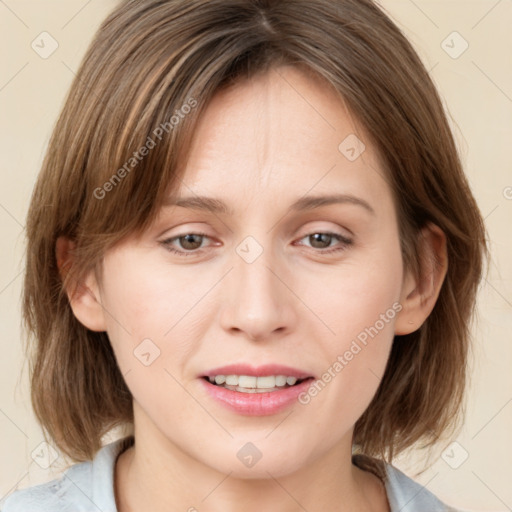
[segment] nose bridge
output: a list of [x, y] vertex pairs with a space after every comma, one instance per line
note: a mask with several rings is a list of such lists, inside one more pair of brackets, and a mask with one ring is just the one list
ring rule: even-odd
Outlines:
[[268, 337], [274, 331], [288, 327], [293, 320], [291, 295], [279, 276], [283, 263], [271, 246], [271, 236], [264, 236], [265, 240], [262, 244], [254, 236], [248, 236], [236, 247], [233, 262], [233, 269], [229, 276], [228, 295], [225, 304], [223, 318], [224, 328], [244, 331], [248, 337], [255, 339]]

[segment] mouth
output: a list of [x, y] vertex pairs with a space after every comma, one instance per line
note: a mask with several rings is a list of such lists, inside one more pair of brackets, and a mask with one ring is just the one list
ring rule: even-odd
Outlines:
[[274, 392], [299, 385], [306, 380], [313, 377], [298, 379], [294, 376], [278, 375], [259, 376], [237, 375], [222, 375], [204, 376], [203, 378], [212, 384], [229, 390], [244, 393], [263, 393]]
[[213, 369], [201, 376], [207, 395], [218, 403], [239, 414], [254, 416], [261, 416], [275, 414], [287, 408], [297, 401], [298, 396], [307, 389], [315, 379], [313, 375], [290, 367], [279, 365], [269, 365], [254, 367], [244, 364], [237, 364]]

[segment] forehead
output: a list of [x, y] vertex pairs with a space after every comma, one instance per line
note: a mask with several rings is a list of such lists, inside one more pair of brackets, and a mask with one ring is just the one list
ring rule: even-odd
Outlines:
[[390, 198], [391, 193], [375, 149], [365, 135], [360, 125], [335, 92], [324, 80], [293, 67], [287, 66], [272, 70], [218, 92], [213, 98], [199, 120], [185, 166], [182, 185], [173, 193], [173, 197], [200, 195], [224, 197], [227, 204], [257, 199], [268, 206], [278, 204], [288, 197], [296, 199], [310, 192], [314, 195], [340, 193], [348, 195], [364, 195], [368, 204]]

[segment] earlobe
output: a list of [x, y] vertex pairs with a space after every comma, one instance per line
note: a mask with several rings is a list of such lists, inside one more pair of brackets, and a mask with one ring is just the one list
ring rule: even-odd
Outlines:
[[91, 330], [101, 332], [106, 330], [106, 326], [104, 312], [102, 305], [98, 283], [95, 275], [94, 270], [89, 271], [84, 278], [79, 281], [75, 280], [69, 273], [72, 266], [73, 252], [75, 246], [74, 242], [65, 237], [59, 237], [56, 242], [56, 259], [58, 268], [62, 279], [66, 278], [67, 287], [66, 291], [74, 316], [86, 327]]
[[395, 327], [395, 335], [403, 335], [414, 332], [421, 326], [431, 313], [439, 296], [440, 291], [446, 275], [448, 264], [446, 245], [446, 235], [438, 226], [429, 222], [420, 232], [419, 249], [420, 262], [419, 277], [414, 276], [409, 270], [404, 277], [400, 302], [402, 309], [396, 318]]

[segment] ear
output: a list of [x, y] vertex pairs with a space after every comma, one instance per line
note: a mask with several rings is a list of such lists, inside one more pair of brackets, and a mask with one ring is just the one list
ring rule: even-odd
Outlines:
[[446, 245], [446, 237], [443, 231], [436, 225], [429, 222], [420, 232], [419, 249], [420, 262], [419, 277], [415, 277], [411, 271], [407, 271], [403, 280], [400, 302], [402, 308], [396, 317], [395, 328], [395, 335], [404, 335], [416, 331], [425, 321], [433, 309], [437, 300], [446, 275], [448, 264]]
[[[106, 330], [106, 325], [103, 306], [101, 305], [99, 287], [94, 271], [92, 269], [83, 279], [78, 282], [71, 277], [69, 286], [73, 289], [66, 288], [66, 292], [74, 315], [84, 326], [91, 330], [100, 332]], [[62, 279], [67, 275], [72, 265], [73, 257], [72, 253], [75, 246], [74, 242], [65, 237], [59, 237], [56, 242], [56, 255], [57, 265]]]

